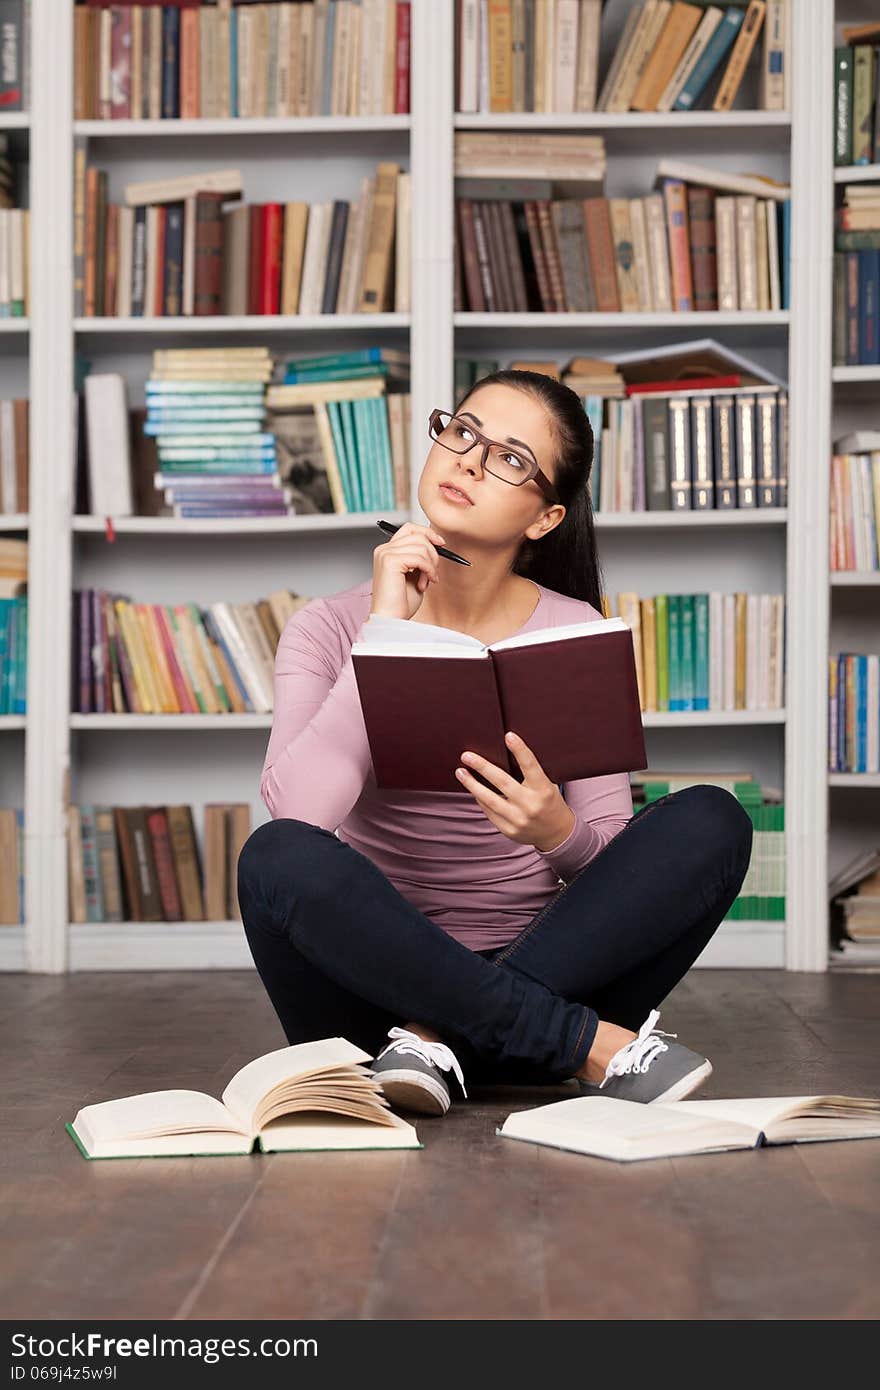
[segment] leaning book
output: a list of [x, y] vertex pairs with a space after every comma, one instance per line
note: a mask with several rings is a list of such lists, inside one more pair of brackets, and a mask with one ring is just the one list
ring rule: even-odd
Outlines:
[[631, 629], [618, 617], [537, 629], [487, 644], [457, 630], [372, 614], [350, 649], [377, 787], [462, 793], [455, 772], [462, 751], [470, 749], [521, 782], [519, 763], [504, 741], [509, 729], [525, 741], [552, 782], [644, 769], [647, 763]]
[[414, 1127], [391, 1112], [378, 1080], [364, 1064], [371, 1056], [342, 1037], [317, 1040], [285, 1047], [254, 1059], [234, 1074], [220, 1099], [193, 1090], [164, 1090], [134, 1095], [84, 1106], [65, 1127], [84, 1158], [105, 1158], [227, 1155], [287, 1151], [423, 1148]]
[[500, 1136], [622, 1162], [753, 1148], [760, 1146], [835, 1140], [880, 1138], [880, 1099], [839, 1095], [811, 1095], [644, 1104], [601, 1095], [576, 1097], [508, 1115], [496, 1133]]

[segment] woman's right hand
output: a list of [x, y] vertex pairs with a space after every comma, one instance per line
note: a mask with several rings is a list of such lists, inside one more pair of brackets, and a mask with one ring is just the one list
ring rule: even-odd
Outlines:
[[411, 619], [420, 607], [429, 584], [439, 582], [439, 557], [434, 543], [445, 544], [444, 537], [432, 528], [406, 521], [389, 540], [374, 549], [371, 614], [406, 619]]

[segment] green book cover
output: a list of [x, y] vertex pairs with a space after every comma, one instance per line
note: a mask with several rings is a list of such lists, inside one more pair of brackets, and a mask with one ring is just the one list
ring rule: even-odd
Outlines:
[[362, 462], [359, 452], [354, 420], [353, 402], [349, 400], [339, 401], [340, 420], [349, 466], [350, 479], [355, 500], [355, 511], [367, 510], [367, 491]]
[[667, 595], [658, 593], [654, 598], [655, 612], [655, 639], [657, 670], [656, 674], [658, 711], [669, 710], [669, 666], [668, 643], [668, 610]]
[[359, 509], [350, 470], [349, 461], [343, 436], [341, 420], [340, 401], [327, 401], [326, 407], [335, 449], [337, 464], [342, 483], [347, 512], [354, 512]]
[[842, 166], [851, 164], [852, 142], [853, 66], [853, 50], [848, 47], [837, 47], [834, 53], [835, 79], [834, 106], [834, 165]]
[[388, 420], [387, 400], [384, 396], [371, 400], [371, 405], [376, 434], [379, 465], [379, 474], [382, 485], [382, 507], [392, 509], [395, 504], [395, 495], [392, 453]]
[[694, 699], [694, 595], [680, 595], [680, 683], [681, 709], [691, 710], [695, 708]]
[[709, 593], [700, 593], [693, 596], [694, 618], [694, 710], [709, 710]]
[[676, 594], [667, 594], [668, 613], [669, 711], [678, 711], [684, 708], [681, 697], [681, 649], [680, 640], [681, 618], [681, 596]]
[[369, 418], [365, 400], [357, 399], [343, 403], [343, 429], [347, 413], [358, 461], [357, 465], [362, 499], [363, 510], [374, 510], [377, 506], [373, 454], [370, 436]]

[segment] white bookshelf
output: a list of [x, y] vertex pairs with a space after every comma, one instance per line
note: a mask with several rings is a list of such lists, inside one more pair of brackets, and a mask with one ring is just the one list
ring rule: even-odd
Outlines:
[[[699, 963], [824, 970], [827, 966], [825, 692], [827, 576], [815, 555], [827, 547], [827, 450], [830, 398], [829, 362], [816, 347], [830, 337], [831, 78], [832, 0], [796, 0], [791, 112], [744, 111], [641, 116], [463, 116], [454, 114], [452, 0], [412, 0], [412, 113], [406, 117], [228, 121], [72, 122], [72, 7], [57, 0], [33, 0], [33, 111], [30, 116], [32, 237], [30, 320], [0, 332], [29, 334], [31, 417], [30, 637], [25, 765], [27, 929], [0, 933], [0, 967], [56, 972], [71, 969], [252, 967], [238, 922], [74, 924], [68, 921], [65, 818], [67, 802], [192, 803], [196, 813], [210, 800], [249, 800], [254, 826], [269, 818], [257, 790], [271, 716], [100, 716], [69, 713], [71, 590], [101, 584], [152, 602], [255, 598], [283, 585], [315, 596], [353, 585], [367, 577], [378, 536], [374, 515], [201, 522], [115, 517], [110, 545], [104, 518], [73, 518], [70, 425], [74, 348], [83, 349], [94, 370], [122, 370], [138, 403], [154, 347], [181, 342], [266, 340], [277, 354], [345, 349], [373, 340], [411, 346], [413, 506], [408, 516], [428, 522], [415, 501], [430, 408], [453, 402], [453, 354], [501, 359], [604, 351], [710, 335], [748, 351], [791, 383], [789, 506], [746, 514], [596, 514], [608, 591], [783, 590], [787, 596], [787, 676], [784, 710], [645, 714], [651, 762], [683, 766], [751, 767], [763, 783], [785, 786], [788, 922], [724, 922]], [[724, 167], [792, 177], [793, 196], [791, 310], [756, 314], [612, 315], [453, 313], [453, 130], [506, 129], [592, 129], [607, 135], [609, 194], [647, 192], [659, 152], [681, 152]], [[90, 157], [108, 170], [113, 201], [127, 179], [241, 163], [246, 199], [355, 197], [359, 178], [381, 158], [396, 157], [412, 174], [412, 284], [410, 314], [216, 319], [73, 319], [72, 182], [74, 135], [88, 137]], [[827, 71], [827, 94], [815, 74]]]

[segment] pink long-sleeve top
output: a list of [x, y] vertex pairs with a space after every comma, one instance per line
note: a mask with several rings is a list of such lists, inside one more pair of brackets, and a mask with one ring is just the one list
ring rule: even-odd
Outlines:
[[[350, 651], [353, 642], [361, 638], [371, 610], [371, 579], [347, 590], [311, 601], [287, 620], [276, 650], [273, 723], [261, 777], [260, 794], [273, 818], [293, 817], [332, 831], [372, 861], [411, 904], [473, 951], [511, 942], [565, 882], [569, 882], [624, 827], [634, 812], [627, 772], [565, 782], [561, 792], [577, 819], [567, 839], [548, 853], [510, 839], [493, 825], [469, 791], [431, 792], [377, 789]], [[518, 633], [600, 618], [604, 615], [587, 603], [536, 584], [540, 596], [532, 614]]]

